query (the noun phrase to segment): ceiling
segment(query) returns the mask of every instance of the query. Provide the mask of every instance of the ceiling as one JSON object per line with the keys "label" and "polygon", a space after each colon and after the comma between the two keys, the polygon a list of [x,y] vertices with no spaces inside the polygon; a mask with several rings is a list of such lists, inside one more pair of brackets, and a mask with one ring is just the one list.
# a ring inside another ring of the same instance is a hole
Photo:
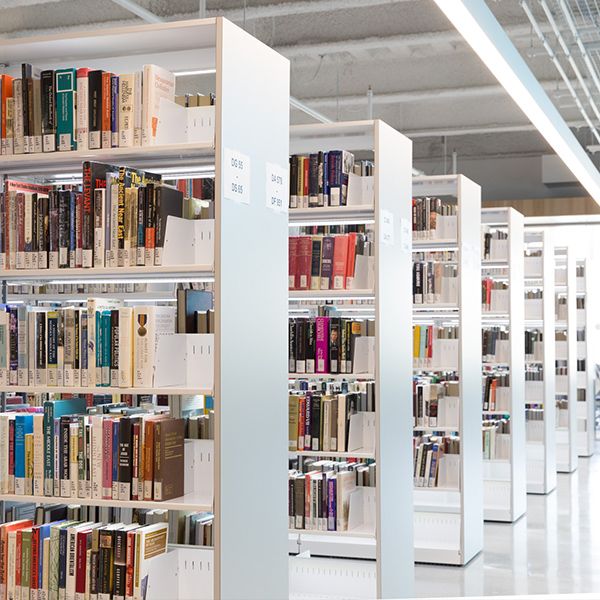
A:
{"label": "ceiling", "polygon": [[[165,20],[197,17],[204,7],[206,16],[224,15],[290,59],[292,70],[292,95],[333,120],[363,119],[368,117],[367,89],[371,87],[373,95],[373,116],[381,118],[413,139],[415,159],[439,172],[449,167],[451,151],[456,151],[459,162],[497,158],[531,158],[552,152],[550,148],[437,7],[432,0],[303,0],[298,2],[277,0],[136,0],[137,4]],[[0,36],[13,36],[75,28],[102,27],[141,21],[135,15],[111,0],[0,0]],[[585,124],[557,71],[535,34],[519,0],[486,0],[489,6],[550,96],[555,100],[566,122],[577,128]],[[529,4],[543,31],[550,35],[550,27],[537,0],[530,0]],[[576,129],[584,144],[592,142],[588,128]],[[293,110],[292,122],[311,121],[306,115]],[[572,3],[593,5],[597,0],[571,0]],[[567,65],[567,73],[577,89],[578,83]]]}

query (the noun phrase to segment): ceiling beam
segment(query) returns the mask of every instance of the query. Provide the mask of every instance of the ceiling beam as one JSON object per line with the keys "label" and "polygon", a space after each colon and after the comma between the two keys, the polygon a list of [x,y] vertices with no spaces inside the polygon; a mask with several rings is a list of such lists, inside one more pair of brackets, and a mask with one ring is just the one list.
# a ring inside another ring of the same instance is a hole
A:
{"label": "ceiling beam", "polygon": [[566,123],[538,80],[500,25],[486,4],[480,0],[435,0],[436,4],[461,34],[525,115],[534,125],[560,158],[598,204],[600,204],[600,174],[588,155]]}
{"label": "ceiling beam", "polygon": [[118,5],[139,17],[143,20],[148,23],[160,23],[164,21],[164,19],[155,14],[141,6],[132,0],[112,0],[112,2]]}

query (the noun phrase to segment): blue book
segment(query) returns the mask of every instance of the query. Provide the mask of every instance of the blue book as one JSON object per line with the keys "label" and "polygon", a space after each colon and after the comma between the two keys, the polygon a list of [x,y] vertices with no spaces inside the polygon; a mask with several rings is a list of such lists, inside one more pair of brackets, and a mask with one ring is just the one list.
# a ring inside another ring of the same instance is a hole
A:
{"label": "blue book", "polygon": [[76,69],[69,68],[55,71],[55,95],[56,117],[56,140],[59,151],[65,151],[76,150],[77,146],[76,141],[76,119],[75,115],[76,95]]}
{"label": "blue book", "polygon": [[112,421],[112,500],[119,500],[118,477],[119,451],[120,427],[120,423],[118,419]]}
{"label": "blue book", "polygon": [[110,386],[111,382],[110,374],[111,356],[111,310],[102,311],[102,382],[103,386]]}
{"label": "blue book", "polygon": [[33,415],[29,414],[17,414],[15,417],[15,447],[14,451],[15,461],[15,493],[23,495],[27,493],[25,489],[25,477],[26,473],[25,460],[25,436],[28,434],[33,434]]}
{"label": "blue book", "polygon": [[44,418],[43,422],[44,434],[44,494],[48,496],[55,496],[54,487],[54,420],[59,417],[72,414],[84,414],[86,411],[86,402],[85,398],[73,398],[71,399],[62,399],[44,402]]}
{"label": "blue book", "polygon": [[56,523],[49,523],[38,526],[39,532],[39,539],[38,562],[37,566],[38,574],[38,581],[40,585],[40,589],[42,587],[43,575],[43,564],[44,556],[43,545],[43,540],[50,537],[50,529],[51,525],[56,524]]}

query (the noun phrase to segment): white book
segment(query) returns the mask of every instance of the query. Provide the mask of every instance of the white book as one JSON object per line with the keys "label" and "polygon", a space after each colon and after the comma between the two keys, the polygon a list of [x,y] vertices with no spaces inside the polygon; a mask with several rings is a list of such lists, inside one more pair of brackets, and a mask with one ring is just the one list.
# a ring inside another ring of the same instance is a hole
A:
{"label": "white book", "polygon": [[5,494],[9,494],[9,429],[10,415],[5,413],[0,414],[0,493]]}
{"label": "white book", "polygon": [[132,346],[133,326],[133,307],[121,307],[119,310],[119,331],[118,378],[119,386],[126,388],[132,387],[132,364],[133,350]]}
{"label": "white book", "polygon": [[14,103],[13,120],[13,132],[14,154],[23,154],[25,150],[24,125],[23,116],[22,79],[13,79],[13,99]]}
{"label": "white book", "polygon": [[29,386],[28,377],[28,353],[27,349],[28,337],[28,307],[20,304],[17,310],[18,318],[18,333],[17,337],[18,349],[18,358],[17,381],[18,385],[25,386]]}
{"label": "white book", "polygon": [[24,240],[25,244],[24,261],[24,269],[32,269],[33,238],[33,197],[31,193],[24,193],[24,206],[25,210],[24,223]]}
{"label": "white book", "polygon": [[92,471],[91,474],[91,497],[94,499],[102,499],[102,451],[103,435],[102,426],[104,418],[100,415],[93,415],[90,417],[91,429],[91,460],[90,462]]}
{"label": "white book", "polygon": [[351,494],[356,490],[356,473],[353,471],[343,471],[336,474],[337,483],[336,488],[336,531],[346,531],[348,528],[348,522],[350,498]]}
{"label": "white book", "polygon": [[6,98],[6,138],[2,140],[2,154],[11,155],[14,153],[14,147],[13,143],[14,135],[14,98]]}
{"label": "white book", "polygon": [[168,527],[167,523],[156,523],[156,524],[144,526],[136,530],[135,539],[134,580],[134,600],[143,600],[145,595],[141,591],[146,588],[144,581],[148,576],[151,570],[152,558],[166,552],[167,546],[167,537]]}
{"label": "white book", "polygon": [[160,104],[162,98],[174,102],[175,94],[175,76],[171,72],[156,65],[149,64],[143,66],[142,113],[142,146],[154,145],[156,137]]}
{"label": "white book", "polygon": [[133,127],[134,125],[133,142],[133,146],[141,146],[142,142],[142,99],[143,77],[143,73],[140,71],[134,73],[134,86],[133,91],[134,95],[133,104]]}
{"label": "white book", "polygon": [[175,307],[165,306],[135,306],[134,311],[133,336],[134,387],[152,387],[157,347],[159,336],[175,332],[175,325],[176,311]]}
{"label": "white book", "polygon": [[33,416],[33,433],[34,437],[33,452],[33,495],[44,496],[44,434],[43,425],[44,415],[41,413],[35,413]]}
{"label": "white book", "polygon": [[38,600],[48,600],[49,580],[50,572],[49,574],[50,564],[49,560],[50,548],[50,537],[43,538],[42,547],[42,576],[41,587],[38,592]]}
{"label": "white book", "polygon": [[[16,582],[15,578],[16,570],[16,549],[17,531],[13,530],[8,532],[7,536],[8,538],[7,558],[5,560],[7,561],[6,582],[6,596],[7,600],[15,600],[16,596]],[[20,556],[18,560],[22,560]]]}
{"label": "white book", "polygon": [[88,73],[87,69],[79,69],[77,73],[77,126],[76,130],[77,140],[77,150],[89,150],[89,96]]}
{"label": "white book", "polygon": [[93,262],[94,267],[99,268],[105,266],[105,241],[104,237],[105,229],[105,198],[106,190],[103,188],[94,189],[93,207],[94,215],[94,239]]}
{"label": "white book", "polygon": [[136,74],[121,74],[119,78],[119,147],[132,147],[134,143],[135,87],[135,82]]}

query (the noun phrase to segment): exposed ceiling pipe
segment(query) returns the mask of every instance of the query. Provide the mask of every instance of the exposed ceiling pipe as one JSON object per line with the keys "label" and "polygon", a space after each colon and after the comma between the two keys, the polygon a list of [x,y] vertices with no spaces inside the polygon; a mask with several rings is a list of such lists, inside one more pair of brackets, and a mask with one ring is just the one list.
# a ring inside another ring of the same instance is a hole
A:
{"label": "exposed ceiling pipe", "polygon": [[373,91],[371,86],[369,84],[367,91],[367,119],[372,121],[373,117]]}
{"label": "exposed ceiling pipe", "polygon": [[[548,55],[564,82],[581,114],[596,138],[600,143],[600,135],[580,100],[576,91],[562,65],[541,29],[526,0],[522,0],[521,5],[532,26],[534,31],[543,45]],[[590,93],[589,89],[560,32],[545,0],[538,0],[543,9],[556,37],[558,40],[572,68],[589,103],[597,118],[600,120],[600,112]]]}
{"label": "exposed ceiling pipe", "polygon": [[149,23],[160,23],[165,21],[162,18],[144,8],[132,0],[112,0],[112,2],[118,5],[141,18],[143,20]]}
{"label": "exposed ceiling pipe", "polygon": [[596,89],[600,94],[600,79],[593,63],[586,49],[569,9],[564,1],[565,0],[558,0],[563,14],[571,32],[578,46],[586,68],[596,87]]}
{"label": "exposed ceiling pipe", "polygon": [[318,111],[308,106],[304,103],[296,98],[290,95],[289,102],[291,108],[299,110],[304,113],[318,121],[322,123],[330,123],[334,122],[332,119],[324,115]]}
{"label": "exposed ceiling pipe", "polygon": [[[406,136],[412,139],[435,137],[444,137],[442,136],[455,137],[469,135],[475,135],[495,133],[508,133],[528,131],[537,131],[536,127],[530,123],[521,123],[523,124],[481,126],[438,129],[433,129],[409,131],[402,131]],[[588,127],[584,121],[568,121],[567,125],[572,128]]]}

